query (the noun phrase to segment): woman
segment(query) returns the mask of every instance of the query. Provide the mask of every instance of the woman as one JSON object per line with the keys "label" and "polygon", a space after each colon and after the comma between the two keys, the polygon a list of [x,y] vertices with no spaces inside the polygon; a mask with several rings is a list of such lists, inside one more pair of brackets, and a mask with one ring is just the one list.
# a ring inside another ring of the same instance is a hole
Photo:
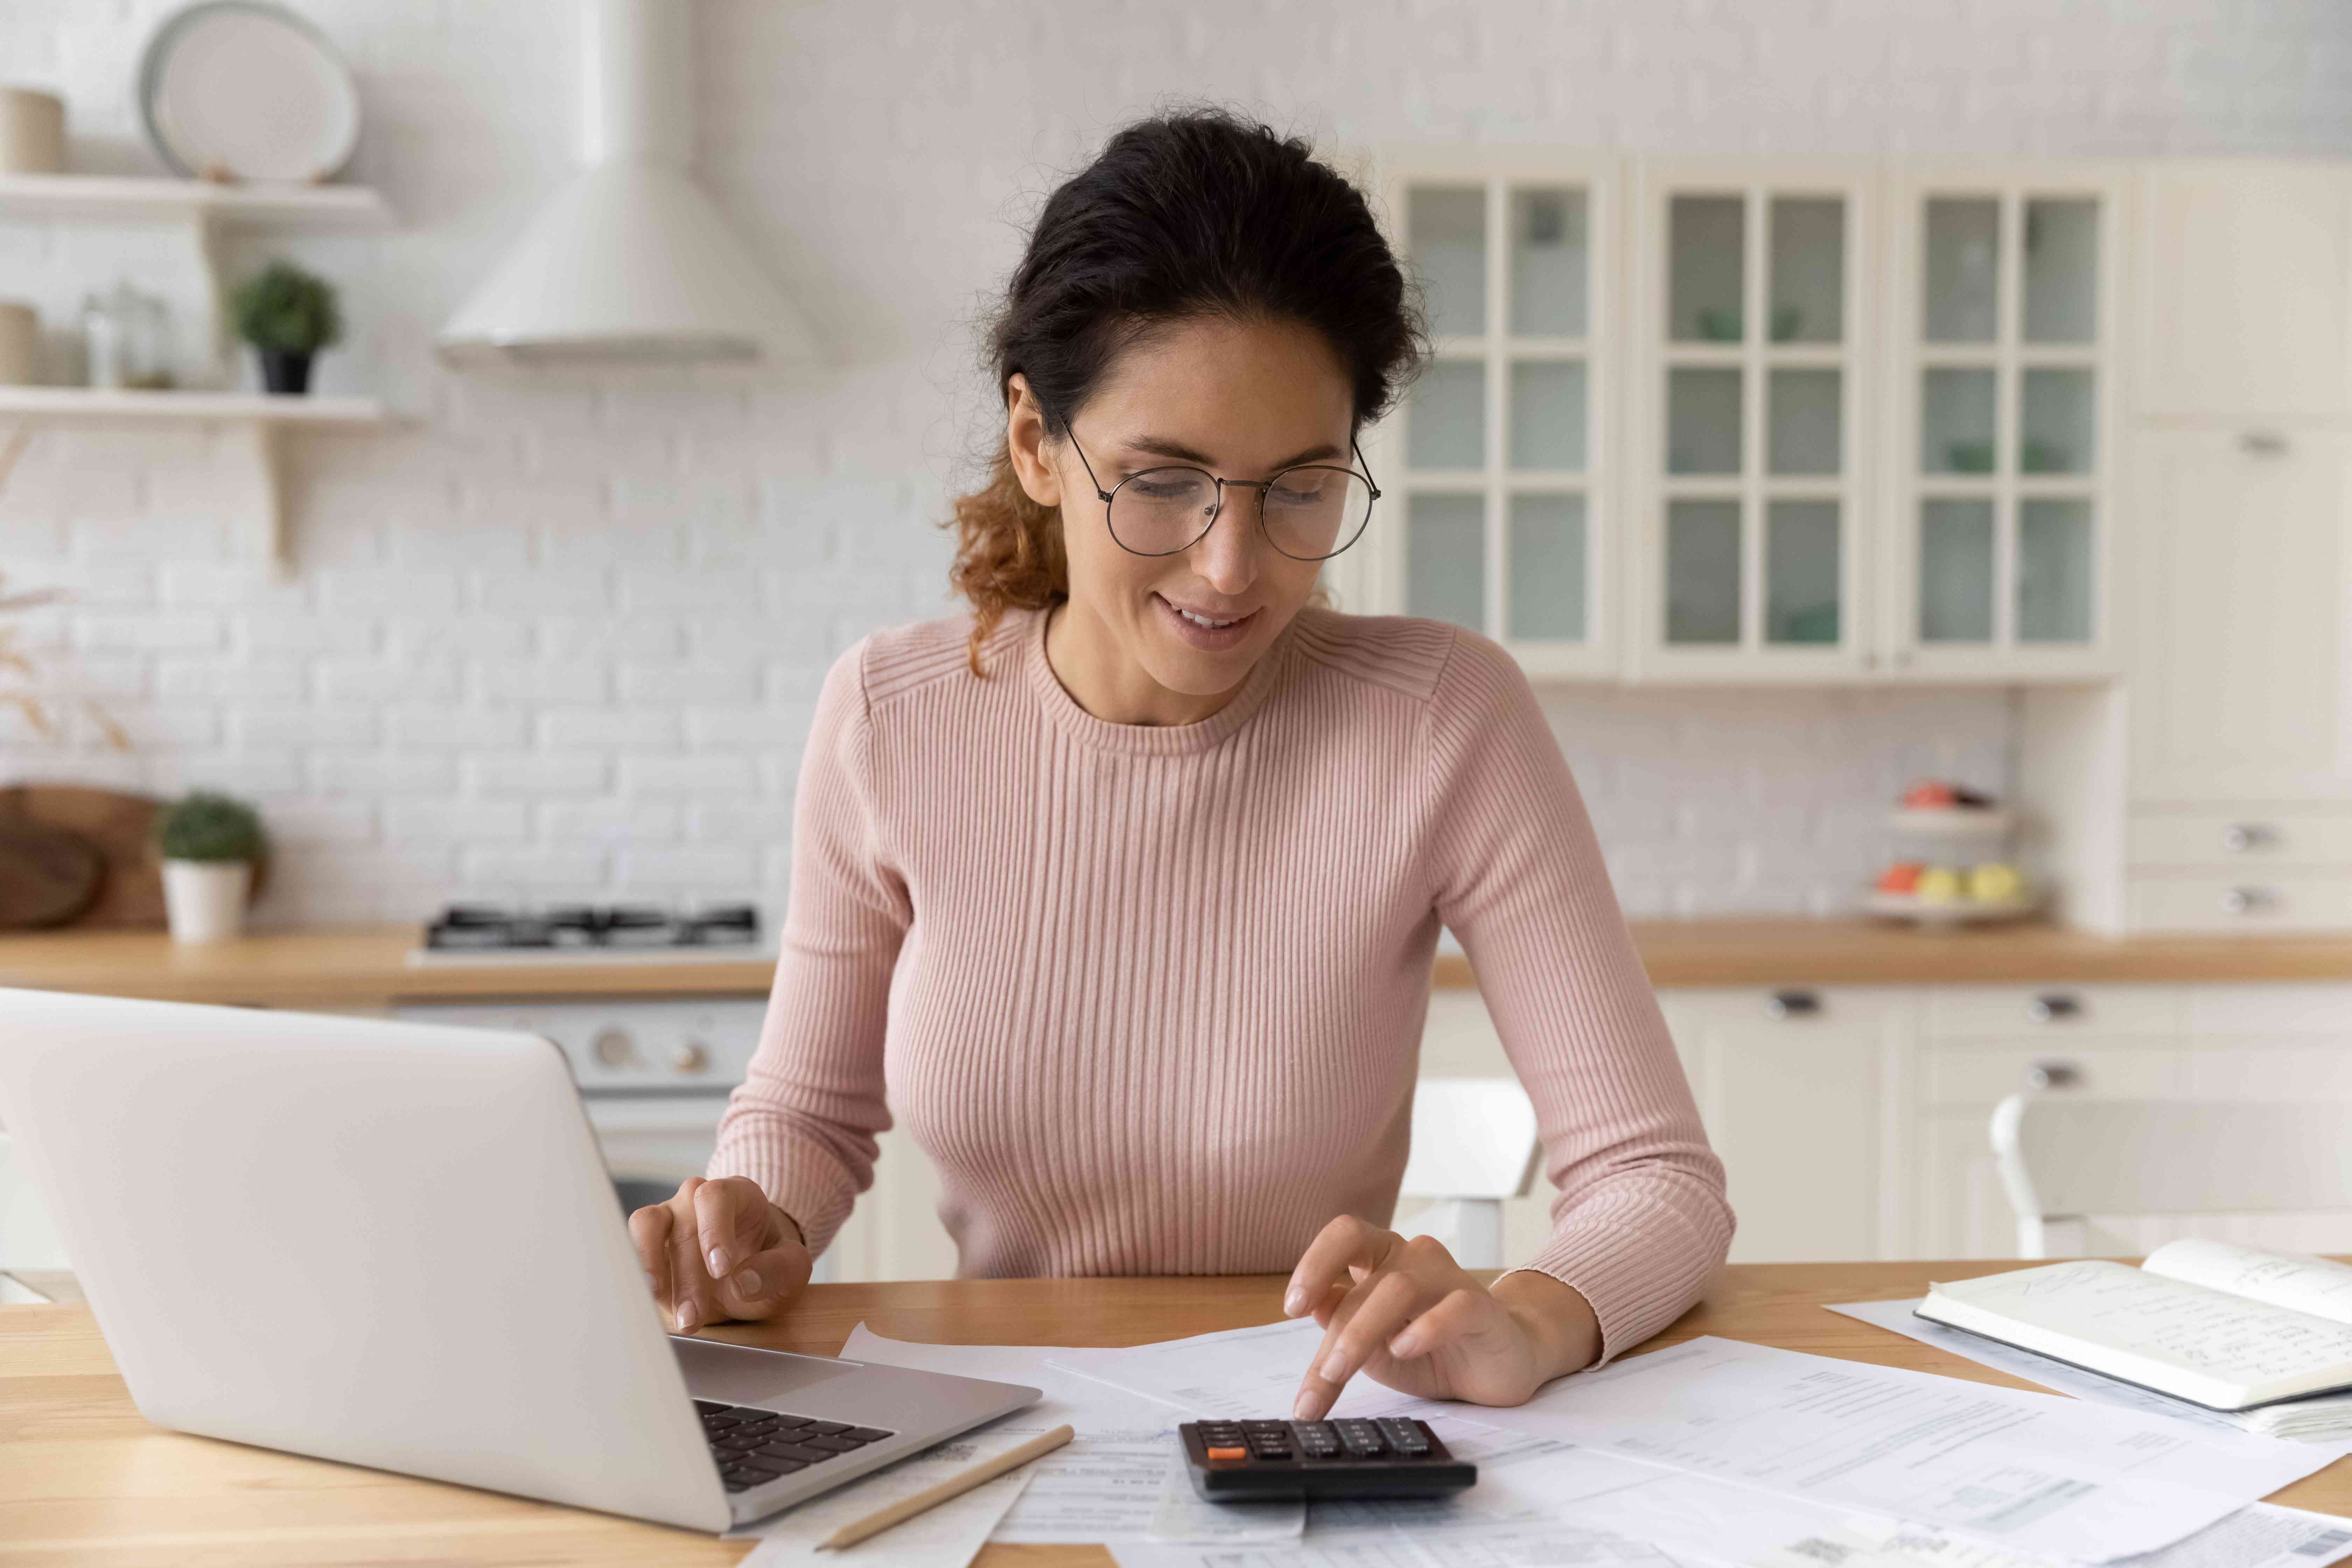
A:
{"label": "woman", "polygon": [[[1355,540],[1375,494],[1354,442],[1412,368],[1419,334],[1402,275],[1359,192],[1295,142],[1220,113],[1193,111],[1131,125],[1046,203],[992,337],[1007,424],[989,487],[958,503],[955,576],[971,616],[876,633],[841,658],[825,681],[798,787],[791,902],[764,1038],[722,1124],[709,1177],[631,1218],[656,1295],[680,1328],[779,1311],[864,1189],[892,1108],[937,1166],[965,1275],[1291,1273],[1284,1310],[1326,1326],[1296,1411],[1319,1417],[1357,1371],[1406,1392],[1501,1405],[1643,1341],[1693,1302],[1723,1257],[1733,1227],[1721,1181],[1568,770],[1522,674],[1494,643],[1433,621],[1344,616],[1315,604],[1319,563]],[[1538,1118],[1558,1198],[1550,1239],[1524,1267],[1481,1286],[1433,1242],[1386,1230],[1405,1161],[1417,1051],[1440,925],[1458,933]]]}

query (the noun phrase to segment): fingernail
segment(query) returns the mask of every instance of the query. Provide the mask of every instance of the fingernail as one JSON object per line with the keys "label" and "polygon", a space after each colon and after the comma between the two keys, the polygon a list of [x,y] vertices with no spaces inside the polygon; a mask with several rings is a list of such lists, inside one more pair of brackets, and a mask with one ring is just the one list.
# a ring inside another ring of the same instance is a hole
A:
{"label": "fingernail", "polygon": [[1343,1358],[1336,1352],[1325,1362],[1321,1369],[1321,1375],[1328,1382],[1339,1384],[1346,1382],[1347,1374]]}
{"label": "fingernail", "polygon": [[1296,1316],[1305,1309],[1306,1298],[1303,1289],[1294,1286],[1286,1296],[1284,1302],[1284,1312],[1289,1316]]}
{"label": "fingernail", "polygon": [[761,1282],[756,1270],[746,1268],[734,1278],[733,1286],[740,1296],[747,1300],[755,1299],[761,1294]]}
{"label": "fingernail", "polygon": [[1294,1418],[1301,1420],[1311,1420],[1315,1418],[1313,1412],[1313,1403],[1309,1395],[1303,1392],[1297,1397],[1294,1405]]}
{"label": "fingernail", "polygon": [[1417,1347],[1413,1335],[1409,1331],[1399,1335],[1391,1342],[1390,1351],[1392,1355],[1402,1358],[1409,1357],[1415,1353]]}
{"label": "fingernail", "polygon": [[721,1250],[714,1247],[706,1254],[706,1260],[709,1273],[714,1279],[724,1278],[727,1272],[724,1254]]}
{"label": "fingernail", "polygon": [[677,1330],[681,1332],[692,1332],[699,1322],[699,1313],[692,1302],[681,1303],[677,1310]]}

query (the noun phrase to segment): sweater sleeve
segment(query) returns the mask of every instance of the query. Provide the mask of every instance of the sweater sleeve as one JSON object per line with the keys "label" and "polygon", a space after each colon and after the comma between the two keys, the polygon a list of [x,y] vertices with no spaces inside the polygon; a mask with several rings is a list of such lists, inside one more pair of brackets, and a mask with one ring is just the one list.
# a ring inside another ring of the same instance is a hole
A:
{"label": "sweater sleeve", "polygon": [[888,996],[896,961],[912,914],[907,890],[882,847],[870,783],[870,731],[862,670],[863,641],[835,661],[824,683],[801,768],[795,798],[790,890],[771,999],[755,1054],[722,1119],[709,1174],[749,1176],[803,1227],[812,1252],[823,1251],[871,1181],[878,1132],[887,1128],[883,1058]]}
{"label": "sweater sleeve", "polygon": [[1559,747],[1522,671],[1496,644],[1461,632],[1427,711],[1427,741],[1438,792],[1428,842],[1436,911],[1463,942],[1504,1046],[1537,1110],[1548,1175],[1558,1191],[1549,1241],[1521,1267],[1551,1276],[1583,1294],[1600,1320],[1603,1363],[1664,1329],[1701,1295],[1726,1255],[1733,1227],[1721,1164],[1706,1142],[1689,1087],[1612,890],[1592,827]]}

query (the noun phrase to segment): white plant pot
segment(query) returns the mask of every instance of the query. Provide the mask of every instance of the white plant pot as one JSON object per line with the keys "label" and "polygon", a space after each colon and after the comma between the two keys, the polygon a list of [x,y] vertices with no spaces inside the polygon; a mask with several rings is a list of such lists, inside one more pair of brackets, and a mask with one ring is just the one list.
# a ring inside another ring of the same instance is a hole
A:
{"label": "white plant pot", "polygon": [[165,859],[163,866],[167,917],[172,939],[184,942],[211,942],[233,940],[241,933],[252,870],[250,863],[243,861],[195,861]]}

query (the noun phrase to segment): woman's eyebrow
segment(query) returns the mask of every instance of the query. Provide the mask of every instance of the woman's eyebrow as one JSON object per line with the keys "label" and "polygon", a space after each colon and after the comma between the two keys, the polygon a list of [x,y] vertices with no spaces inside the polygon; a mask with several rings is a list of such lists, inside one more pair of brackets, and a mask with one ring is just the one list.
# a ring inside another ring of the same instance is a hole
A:
{"label": "woman's eyebrow", "polygon": [[[1146,436],[1126,441],[1123,445],[1129,451],[1165,457],[1207,468],[1213,467],[1213,460],[1206,456],[1181,443],[1160,437]],[[1339,448],[1327,442],[1293,456],[1273,466],[1273,473],[1296,465],[1342,456]]]}

